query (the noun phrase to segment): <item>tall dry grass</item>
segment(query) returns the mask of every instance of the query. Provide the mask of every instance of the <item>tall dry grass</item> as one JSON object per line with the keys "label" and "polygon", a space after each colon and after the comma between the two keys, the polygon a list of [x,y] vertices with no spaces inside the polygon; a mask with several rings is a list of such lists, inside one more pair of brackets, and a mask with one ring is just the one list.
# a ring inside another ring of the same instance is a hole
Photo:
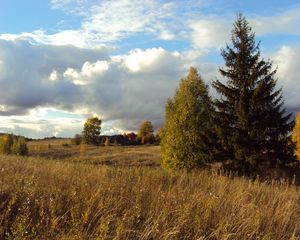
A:
{"label": "tall dry grass", "polygon": [[300,193],[297,187],[286,183],[274,182],[270,184],[238,178],[232,178],[203,171],[202,172],[170,174],[162,170],[143,167],[121,168],[55,161],[43,159],[0,156],[0,239],[300,239]]}

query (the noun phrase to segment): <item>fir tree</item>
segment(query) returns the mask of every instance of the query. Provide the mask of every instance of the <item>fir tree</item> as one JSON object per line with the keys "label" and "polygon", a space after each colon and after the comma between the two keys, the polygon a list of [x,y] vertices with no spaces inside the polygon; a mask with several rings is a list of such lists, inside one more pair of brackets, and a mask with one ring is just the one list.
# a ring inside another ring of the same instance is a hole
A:
{"label": "fir tree", "polygon": [[211,130],[211,118],[213,111],[212,102],[208,93],[208,87],[203,81],[195,68],[190,68],[189,74],[186,78],[182,79],[173,99],[169,99],[166,105],[166,123],[161,135],[162,157],[162,163],[163,167],[171,170],[180,169],[185,169],[189,170],[203,166],[206,163],[212,161]]}
{"label": "fir tree", "polygon": [[225,61],[225,67],[220,69],[220,73],[228,82],[223,83],[219,80],[213,81],[213,86],[222,97],[214,102],[217,109],[215,121],[219,138],[222,145],[223,157],[234,160],[237,167],[242,168],[245,172],[256,166],[261,162],[265,160],[274,164],[286,162],[293,158],[293,148],[290,139],[289,133],[292,127],[293,123],[289,121],[291,114],[285,114],[282,97],[282,89],[276,88],[275,70],[272,67],[272,63],[268,61],[263,60],[260,55],[259,45],[255,41],[255,35],[245,18],[240,14],[235,22],[232,33],[232,45],[222,50],[222,56]]}

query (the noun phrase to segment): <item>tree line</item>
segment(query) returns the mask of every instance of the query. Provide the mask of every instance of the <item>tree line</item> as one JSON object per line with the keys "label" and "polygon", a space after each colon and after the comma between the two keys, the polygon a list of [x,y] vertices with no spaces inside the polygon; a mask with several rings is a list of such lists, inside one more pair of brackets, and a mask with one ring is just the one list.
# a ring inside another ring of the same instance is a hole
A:
{"label": "tree line", "polygon": [[103,145],[107,146],[112,145],[134,145],[155,144],[159,144],[160,138],[159,131],[154,135],[154,128],[152,122],[148,120],[143,121],[140,125],[137,131],[137,134],[133,132],[116,135],[110,135],[112,136],[104,135],[100,135],[101,130],[101,126],[102,120],[97,117],[93,117],[86,120],[84,124],[83,130],[81,135],[76,134],[72,142],[78,145],[82,143],[82,144]]}

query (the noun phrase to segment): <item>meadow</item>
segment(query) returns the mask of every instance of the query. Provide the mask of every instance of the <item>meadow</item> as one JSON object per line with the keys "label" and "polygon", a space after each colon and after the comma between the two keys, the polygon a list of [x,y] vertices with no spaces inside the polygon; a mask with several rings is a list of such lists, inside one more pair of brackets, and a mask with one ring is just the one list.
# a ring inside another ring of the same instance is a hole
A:
{"label": "meadow", "polygon": [[170,173],[160,169],[160,146],[128,146],[88,147],[84,153],[80,153],[79,146],[73,145],[67,140],[29,141],[30,157],[24,157],[0,155],[0,239],[300,239],[300,192],[298,187],[283,180],[266,182],[258,179],[252,180],[210,170]]}

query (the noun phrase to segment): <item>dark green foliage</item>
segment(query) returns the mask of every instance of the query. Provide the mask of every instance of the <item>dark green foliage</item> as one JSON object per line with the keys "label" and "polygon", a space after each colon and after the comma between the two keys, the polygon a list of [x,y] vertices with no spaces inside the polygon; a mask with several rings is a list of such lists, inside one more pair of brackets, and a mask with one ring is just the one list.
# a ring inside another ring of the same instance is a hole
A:
{"label": "dark green foliage", "polygon": [[221,96],[215,103],[217,110],[215,121],[219,139],[222,144],[223,159],[234,159],[236,166],[246,171],[257,167],[257,165],[263,161],[275,164],[284,162],[293,159],[293,148],[290,142],[289,130],[291,130],[293,123],[289,121],[290,114],[286,115],[283,106],[282,93],[281,89],[276,88],[275,70],[272,67],[272,63],[261,59],[260,55],[259,44],[255,44],[255,36],[246,20],[242,15],[238,15],[232,33],[232,46],[227,45],[222,51],[222,55],[225,61],[225,67],[220,69],[220,73],[228,81],[224,84],[219,80],[213,81],[213,86]]}
{"label": "dark green foliage", "polygon": [[102,122],[98,117],[94,117],[86,120],[82,134],[83,139],[86,144],[92,144],[96,145],[99,144],[99,139],[101,127],[101,122]]}
{"label": "dark green foliage", "polygon": [[185,169],[189,170],[203,166],[206,163],[212,161],[213,157],[212,150],[212,128],[211,130],[212,121],[213,107],[212,102],[208,93],[208,87],[203,81],[195,68],[190,68],[189,74],[186,78],[182,79],[173,99],[169,99],[166,105],[166,123],[161,135],[162,157],[162,164],[164,168],[171,169]]}

